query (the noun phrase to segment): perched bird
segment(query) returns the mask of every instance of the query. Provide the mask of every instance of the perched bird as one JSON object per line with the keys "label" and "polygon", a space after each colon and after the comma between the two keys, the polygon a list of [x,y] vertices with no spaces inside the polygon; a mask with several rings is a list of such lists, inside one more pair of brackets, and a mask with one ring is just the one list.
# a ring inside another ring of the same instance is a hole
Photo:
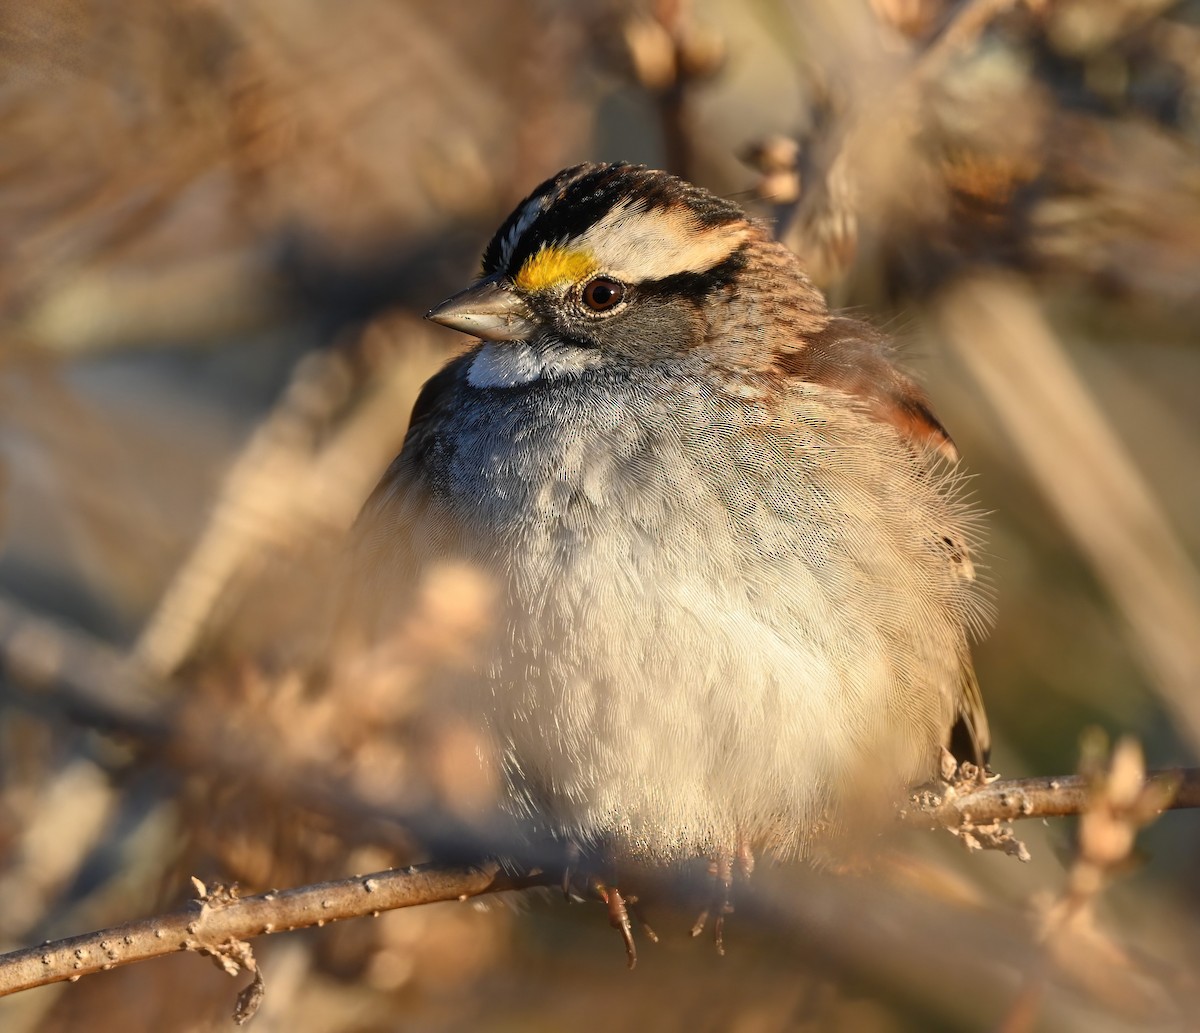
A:
{"label": "perched bird", "polygon": [[985,761],[988,730],[967,641],[983,610],[969,557],[973,515],[956,493],[955,448],[918,386],[891,362],[886,340],[863,323],[831,314],[797,258],[735,204],[663,172],[626,164],[582,164],[543,182],[506,220],[485,250],[481,279],[432,310],[428,318],[481,339],[427,382],[416,404],[406,442],[358,520],[356,545],[373,592],[400,597],[427,566],[448,560],[471,562],[498,584],[495,629],[468,680],[465,706],[478,716],[501,761],[506,806],[532,827],[614,859],[618,876],[599,888],[633,952],[618,882],[623,859],[644,866],[710,858],[726,887],[734,864],[761,849],[779,857],[803,854],[821,826],[872,787],[885,794],[934,775],[956,724],[975,764]]}

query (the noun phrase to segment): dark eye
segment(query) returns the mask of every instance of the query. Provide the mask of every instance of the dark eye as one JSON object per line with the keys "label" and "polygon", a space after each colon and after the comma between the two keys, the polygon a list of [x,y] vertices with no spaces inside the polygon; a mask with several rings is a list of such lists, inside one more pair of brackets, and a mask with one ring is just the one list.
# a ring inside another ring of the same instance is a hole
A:
{"label": "dark eye", "polygon": [[621,283],[609,278],[599,277],[587,283],[582,290],[582,298],[587,307],[595,312],[602,312],[612,309],[623,300],[625,289]]}

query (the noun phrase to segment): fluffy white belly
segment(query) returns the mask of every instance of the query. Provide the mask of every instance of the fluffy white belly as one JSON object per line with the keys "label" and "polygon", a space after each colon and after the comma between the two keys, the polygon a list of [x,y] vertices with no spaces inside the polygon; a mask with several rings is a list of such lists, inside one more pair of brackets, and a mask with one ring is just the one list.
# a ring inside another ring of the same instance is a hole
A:
{"label": "fluffy white belly", "polygon": [[515,648],[493,673],[498,682],[493,720],[522,801],[532,815],[550,816],[554,825],[584,837],[617,838],[640,852],[664,857],[680,853],[709,854],[735,846],[739,837],[772,838],[780,846],[805,837],[821,804],[829,764],[851,766],[857,748],[846,728],[831,720],[843,674],[818,647],[785,638],[748,608],[703,582],[664,569],[649,588],[614,579],[611,557],[596,556],[592,573],[585,562],[564,575],[547,597],[534,627],[521,611],[511,614]]}

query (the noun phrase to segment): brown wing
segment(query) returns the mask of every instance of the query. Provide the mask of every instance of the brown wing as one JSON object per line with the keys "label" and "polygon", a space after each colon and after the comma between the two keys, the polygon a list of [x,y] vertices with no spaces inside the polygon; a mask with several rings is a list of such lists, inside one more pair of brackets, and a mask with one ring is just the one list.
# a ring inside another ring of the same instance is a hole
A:
{"label": "brown wing", "polygon": [[[870,325],[844,317],[833,317],[821,331],[805,337],[802,346],[778,360],[779,369],[786,375],[832,387],[862,401],[875,419],[892,425],[903,438],[919,447],[930,447],[953,463],[960,458],[952,439],[934,413],[922,388],[891,361],[887,339]],[[959,712],[950,737],[950,749],[959,760],[969,760],[983,768],[990,752],[990,731],[978,681],[968,658],[964,663],[961,678]],[[953,564],[959,576],[974,581],[974,570],[966,545],[943,536],[948,562]]]}
{"label": "brown wing", "polygon": [[958,461],[958,452],[949,434],[933,413],[928,399],[921,387],[890,360],[886,337],[867,324],[844,317],[832,317],[822,330],[805,338],[802,346],[782,356],[776,363],[783,374],[834,388],[863,401],[876,419],[893,425],[902,436],[917,445],[932,447],[951,462]]}
{"label": "brown wing", "polygon": [[959,762],[969,761],[977,765],[981,770],[987,766],[991,748],[990,729],[978,680],[969,659],[964,664],[959,715],[951,731],[949,747],[951,752]]}

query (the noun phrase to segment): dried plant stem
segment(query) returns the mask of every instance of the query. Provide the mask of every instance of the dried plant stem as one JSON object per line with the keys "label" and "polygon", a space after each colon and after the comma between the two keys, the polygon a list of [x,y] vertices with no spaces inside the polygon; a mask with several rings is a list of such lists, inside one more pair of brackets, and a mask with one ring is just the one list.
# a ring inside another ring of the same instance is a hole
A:
{"label": "dried plant stem", "polygon": [[[142,740],[173,764],[247,777],[270,792],[286,796],[292,788],[319,809],[324,804],[356,821],[368,818],[403,820],[400,812],[361,799],[355,807],[353,798],[324,780],[323,791],[318,773],[268,761],[277,751],[248,748],[245,741],[230,742],[228,729],[219,738],[199,734],[194,723],[187,732],[177,727],[171,707],[157,702],[177,695],[155,687],[155,679],[112,649],[82,632],[32,613],[13,600],[0,596],[0,667],[28,691],[30,703],[49,706],[82,723]],[[927,794],[901,816],[905,823],[918,827],[956,827],[967,821],[978,824],[1024,818],[1080,815],[1087,804],[1087,782],[1079,775],[998,781],[979,787]],[[1200,769],[1174,769],[1148,773],[1147,779],[1178,786],[1168,808],[1200,808]]]}
{"label": "dried plant stem", "polygon": [[[269,798],[296,803],[333,818],[343,831],[361,837],[368,828],[374,841],[407,843],[412,834],[435,846],[459,849],[481,837],[480,828],[465,829],[449,815],[408,809],[394,795],[386,801],[369,799],[347,781],[311,765],[290,760],[266,736],[251,729],[231,730],[222,715],[180,711],[178,702],[191,694],[173,691],[178,686],[148,674],[143,667],[87,634],[28,611],[17,602],[0,596],[0,669],[21,692],[13,694],[8,701],[25,703],[36,712],[47,712],[137,743],[151,758],[172,769],[203,772],[214,780],[238,781]],[[488,838],[503,842],[505,834],[489,829]]]}
{"label": "dried plant stem", "polygon": [[936,302],[935,316],[946,338],[994,410],[1034,482],[1076,540],[1124,618],[1156,691],[1194,747],[1200,748],[1200,699],[1196,693],[1196,673],[1200,666],[1200,574],[1138,466],[1079,373],[1028,284],[1015,276],[978,275],[953,284]]}
{"label": "dried plant stem", "polygon": [[190,654],[212,614],[237,573],[259,553],[272,534],[286,533],[289,507],[295,505],[293,493],[280,487],[298,481],[311,464],[317,436],[348,389],[347,362],[336,353],[314,353],[298,364],[280,402],[257,429],[229,472],[212,516],[192,552],[176,576],[139,638],[135,651],[142,665],[165,676],[176,670]]}
{"label": "dried plant stem", "polygon": [[967,50],[976,43],[985,30],[1000,16],[1017,7],[1020,0],[970,0],[954,10],[950,19],[921,56],[917,69],[918,75],[930,80],[942,72],[950,58]]}

